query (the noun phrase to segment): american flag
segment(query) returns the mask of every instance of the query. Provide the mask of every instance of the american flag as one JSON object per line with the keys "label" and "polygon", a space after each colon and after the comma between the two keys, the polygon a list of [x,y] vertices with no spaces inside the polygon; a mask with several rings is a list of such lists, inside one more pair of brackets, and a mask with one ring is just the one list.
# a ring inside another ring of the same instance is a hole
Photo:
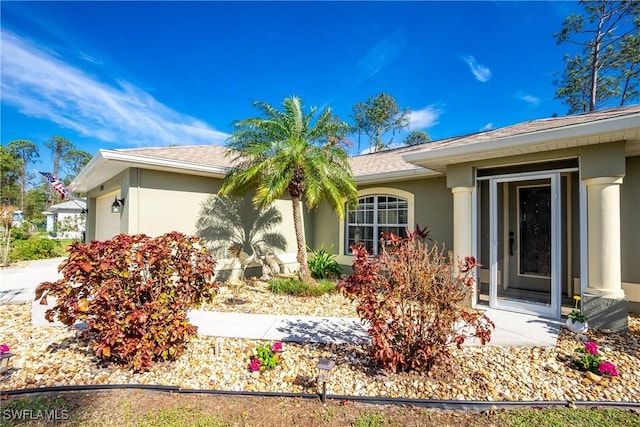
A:
{"label": "american flag", "polygon": [[57,179],[53,174],[46,172],[42,172],[38,171],[52,186],[55,190],[61,194],[63,200],[64,199],[65,199],[69,197],[69,196],[65,187],[62,182]]}

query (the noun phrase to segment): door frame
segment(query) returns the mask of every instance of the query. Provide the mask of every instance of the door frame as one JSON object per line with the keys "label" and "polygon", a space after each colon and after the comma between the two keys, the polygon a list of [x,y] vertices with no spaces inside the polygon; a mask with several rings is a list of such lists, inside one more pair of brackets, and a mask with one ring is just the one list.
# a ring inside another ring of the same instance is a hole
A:
{"label": "door frame", "polygon": [[[561,230],[560,223],[561,214],[560,191],[560,171],[539,171],[541,172],[520,173],[500,176],[488,177],[489,183],[489,223],[490,239],[489,304],[491,308],[501,309],[529,314],[539,315],[556,319],[560,319],[561,305],[561,284],[560,280],[561,266],[561,238],[560,234]],[[546,180],[550,180],[551,186],[551,304],[547,306],[514,301],[503,301],[498,298],[498,261],[499,257],[498,250],[498,184],[503,183],[539,180]]]}

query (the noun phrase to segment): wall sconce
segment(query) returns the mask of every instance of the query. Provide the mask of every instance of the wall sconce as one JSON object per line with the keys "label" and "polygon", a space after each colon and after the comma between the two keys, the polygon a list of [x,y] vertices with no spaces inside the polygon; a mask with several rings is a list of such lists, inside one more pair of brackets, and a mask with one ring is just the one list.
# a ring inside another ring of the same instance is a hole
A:
{"label": "wall sconce", "polygon": [[0,353],[0,374],[3,374],[7,372],[9,368],[8,367],[9,361],[14,355],[13,353],[7,352],[2,352],[4,353]]}
{"label": "wall sconce", "polygon": [[316,367],[319,381],[320,379],[323,383],[323,387],[321,397],[321,402],[324,404],[326,400],[326,382],[330,381],[331,375],[331,371],[335,365],[335,361],[327,359],[320,359],[317,364]]}
{"label": "wall sconce", "polygon": [[111,212],[114,213],[121,213],[121,211],[124,205],[124,198],[118,199],[116,196],[115,199],[112,205],[111,206]]}

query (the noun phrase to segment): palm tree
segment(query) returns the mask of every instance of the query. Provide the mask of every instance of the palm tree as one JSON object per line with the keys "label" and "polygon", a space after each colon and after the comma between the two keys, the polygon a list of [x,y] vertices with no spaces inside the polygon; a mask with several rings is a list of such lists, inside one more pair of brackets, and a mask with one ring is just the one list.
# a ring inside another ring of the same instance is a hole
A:
{"label": "palm tree", "polygon": [[310,209],[317,207],[321,201],[326,199],[333,207],[341,219],[345,214],[345,201],[352,205],[356,203],[357,191],[348,160],[348,155],[341,146],[349,129],[348,125],[332,115],[330,107],[325,108],[312,125],[316,108],[311,108],[309,114],[304,114],[301,100],[294,96],[283,100],[283,111],[259,100],[253,104],[263,115],[235,122],[234,131],[229,139],[227,155],[234,156],[235,165],[224,178],[219,194],[224,195],[235,194],[242,195],[255,189],[253,203],[257,206],[267,206],[287,192],[291,198],[297,249],[297,260],[299,264],[299,279],[312,285],[315,281],[311,276],[307,263],[306,242],[302,221],[302,202]]}

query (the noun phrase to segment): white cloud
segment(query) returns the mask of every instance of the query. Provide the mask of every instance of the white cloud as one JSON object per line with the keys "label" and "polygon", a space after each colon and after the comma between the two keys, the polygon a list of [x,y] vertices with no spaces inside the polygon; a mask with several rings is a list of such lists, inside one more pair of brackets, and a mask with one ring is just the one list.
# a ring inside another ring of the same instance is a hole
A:
{"label": "white cloud", "polygon": [[473,74],[478,81],[482,82],[486,82],[490,79],[492,74],[489,68],[477,62],[474,56],[470,55],[465,56],[461,59],[468,64]]}
{"label": "white cloud", "polygon": [[517,96],[519,99],[524,101],[532,105],[533,106],[538,106],[540,103],[540,99],[537,97],[532,95],[519,93]]}
{"label": "white cloud", "polygon": [[407,43],[404,28],[401,28],[381,41],[369,50],[361,59],[355,67],[356,80],[358,83],[373,76],[396,59],[406,47]]}
{"label": "white cloud", "polygon": [[420,110],[411,111],[409,117],[410,120],[409,125],[409,130],[423,129],[431,127],[438,124],[438,120],[440,115],[442,114],[442,110],[432,105],[433,106],[428,106]]}
{"label": "white cloud", "polygon": [[494,129],[494,123],[490,122],[484,125],[484,126],[480,128],[480,131],[486,131]]}
{"label": "white cloud", "polygon": [[[52,121],[63,127],[72,129],[83,135],[130,146],[181,144],[222,144],[229,135],[212,128],[204,122],[176,111],[164,105],[142,90],[124,81],[111,85],[99,81],[85,72],[66,63],[57,56],[11,32],[1,30],[2,59],[1,101],[19,109],[23,114]],[[87,55],[82,59],[91,60]]]}

